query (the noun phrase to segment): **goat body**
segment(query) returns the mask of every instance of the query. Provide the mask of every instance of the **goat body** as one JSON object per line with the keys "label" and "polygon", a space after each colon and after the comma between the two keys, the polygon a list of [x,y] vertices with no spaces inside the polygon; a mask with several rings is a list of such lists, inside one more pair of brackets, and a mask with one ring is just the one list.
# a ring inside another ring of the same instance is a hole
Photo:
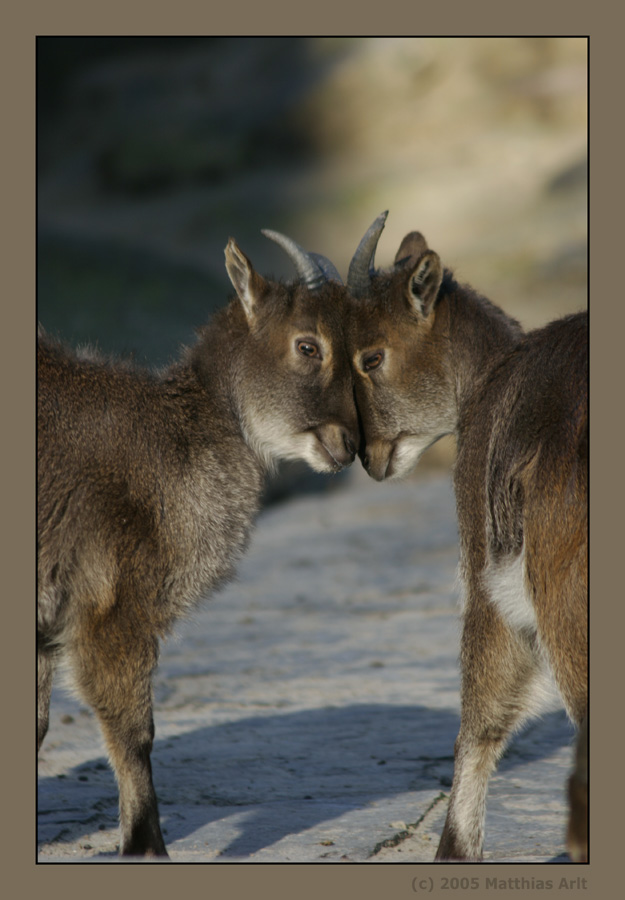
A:
{"label": "goat body", "polygon": [[412,469],[424,449],[446,433],[454,433],[458,444],[454,478],[460,539],[460,568],[464,589],[463,630],[461,645],[462,711],[449,809],[436,859],[481,859],[487,782],[513,730],[540,707],[544,674],[550,668],[570,718],[579,726],[587,713],[587,518],[588,430],[587,407],[588,351],[587,314],[573,314],[527,334],[498,308],[466,286],[459,286],[418,232],[412,232],[401,243],[393,269],[371,273],[359,291],[359,303],[350,330],[350,348],[362,431],[361,458],[373,478],[400,477]]}
{"label": "goat body", "polygon": [[238,295],[200,334],[198,342],[167,370],[157,374],[105,359],[92,352],[75,353],[41,333],[38,351],[38,747],[46,736],[54,665],[62,656],[68,661],[78,690],[98,716],[119,786],[122,855],[166,856],[149,760],[154,736],[150,677],[157,663],[159,643],[176,620],[229,577],[248,540],[268,468],[275,458],[303,459],[319,471],[334,472],[353,461],[359,438],[350,368],[344,354],[343,307],[350,299],[344,287],[318,275],[314,288],[300,283],[288,286],[264,280],[232,240],[226,249],[226,267]]}

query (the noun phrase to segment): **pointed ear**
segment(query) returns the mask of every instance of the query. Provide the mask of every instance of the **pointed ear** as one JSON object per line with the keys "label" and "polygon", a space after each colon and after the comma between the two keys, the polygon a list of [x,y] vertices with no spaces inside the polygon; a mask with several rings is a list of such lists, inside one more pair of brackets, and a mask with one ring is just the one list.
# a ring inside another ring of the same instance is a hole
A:
{"label": "pointed ear", "polygon": [[410,259],[415,261],[425,253],[428,249],[427,243],[421,232],[415,231],[405,235],[395,257],[394,264],[397,265]]}
{"label": "pointed ear", "polygon": [[419,260],[410,277],[409,284],[409,297],[412,303],[425,317],[429,316],[441,286],[443,273],[441,262],[438,254],[433,251],[427,251]]}
{"label": "pointed ear", "polygon": [[257,306],[266,286],[266,280],[255,271],[250,261],[237,245],[233,238],[230,238],[225,249],[226,268],[233,286],[242,304],[247,318],[250,323],[254,320],[257,310]]}

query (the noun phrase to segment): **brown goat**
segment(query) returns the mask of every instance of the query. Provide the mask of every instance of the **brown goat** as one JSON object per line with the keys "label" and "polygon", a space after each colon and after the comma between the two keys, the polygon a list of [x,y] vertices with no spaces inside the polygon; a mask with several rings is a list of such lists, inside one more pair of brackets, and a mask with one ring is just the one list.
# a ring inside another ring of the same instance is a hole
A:
{"label": "brown goat", "polygon": [[151,675],[157,663],[159,643],[176,620],[227,579],[244,550],[259,503],[267,469],[276,458],[303,459],[319,472],[336,472],[354,460],[359,437],[351,371],[345,351],[344,324],[349,296],[328,260],[305,253],[291,240],[273,232],[264,232],[290,253],[301,279],[286,286],[262,278],[231,238],[225,252],[227,270],[237,295],[199,334],[199,341],[165,372],[155,373],[105,359],[90,351],[74,353],[41,333],[38,351],[38,747],[46,736],[54,666],[62,656],[69,662],[76,687],[98,716],[119,786],[122,855],[166,856],[151,773],[150,755],[154,736]]}
{"label": "brown goat", "polygon": [[[385,219],[384,213],[366,235],[355,257],[347,286],[360,303],[351,326],[350,348],[362,437],[361,458],[368,473],[377,480],[402,477],[415,465],[422,451],[446,433],[454,433],[458,444],[454,478],[460,539],[460,571],[464,588],[463,630],[461,646],[462,714],[448,814],[436,857],[440,860],[481,859],[488,780],[510,736],[540,706],[542,678],[550,668],[570,718],[579,726],[587,713],[587,521],[588,421],[587,417],[588,337],[586,313],[572,315],[528,333],[489,301],[457,282],[417,231],[405,236],[392,269],[376,272],[372,262]],[[581,774],[572,783],[579,811],[585,784]]]}

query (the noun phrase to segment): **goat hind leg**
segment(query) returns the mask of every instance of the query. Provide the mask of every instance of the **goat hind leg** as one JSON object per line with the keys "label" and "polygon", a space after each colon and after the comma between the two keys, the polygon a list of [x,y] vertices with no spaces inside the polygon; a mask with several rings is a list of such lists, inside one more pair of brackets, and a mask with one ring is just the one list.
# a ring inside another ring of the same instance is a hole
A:
{"label": "goat hind leg", "polygon": [[478,860],[482,858],[486,798],[489,780],[513,730],[531,713],[531,689],[540,671],[537,655],[529,643],[513,634],[481,592],[467,606],[463,630],[461,660],[462,674],[462,707],[460,731],[455,746],[454,775],[447,816],[435,860]]}
{"label": "goat hind leg", "polygon": [[154,733],[152,709],[151,674],[156,664],[157,652],[156,642],[142,636],[139,629],[124,633],[108,620],[106,625],[91,633],[89,641],[82,640],[72,657],[78,683],[85,698],[97,713],[118,783],[121,831],[120,854],[128,856],[167,856],[159,822],[158,804],[153,784],[150,757]]}
{"label": "goat hind leg", "polygon": [[[569,820],[567,834],[567,846],[573,862],[588,861],[588,714],[587,552],[584,527],[576,530],[581,536],[576,545],[574,541],[568,541],[568,549],[573,548],[563,566],[561,558],[545,558],[546,549],[538,559],[531,573],[536,587],[539,635],[569,716],[579,729],[577,741],[574,770],[568,781],[569,807]],[[548,547],[555,557],[553,542]]]}

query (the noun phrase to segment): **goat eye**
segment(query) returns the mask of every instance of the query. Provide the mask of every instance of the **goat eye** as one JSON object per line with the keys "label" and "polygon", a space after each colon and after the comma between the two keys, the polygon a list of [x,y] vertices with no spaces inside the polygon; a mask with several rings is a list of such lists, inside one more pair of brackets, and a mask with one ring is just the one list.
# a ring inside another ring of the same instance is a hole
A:
{"label": "goat eye", "polygon": [[309,341],[301,340],[297,342],[297,349],[301,354],[310,358],[321,358],[321,354],[317,345]]}
{"label": "goat eye", "polygon": [[363,368],[368,371],[378,368],[384,360],[384,355],[383,351],[379,351],[364,359],[363,364]]}

